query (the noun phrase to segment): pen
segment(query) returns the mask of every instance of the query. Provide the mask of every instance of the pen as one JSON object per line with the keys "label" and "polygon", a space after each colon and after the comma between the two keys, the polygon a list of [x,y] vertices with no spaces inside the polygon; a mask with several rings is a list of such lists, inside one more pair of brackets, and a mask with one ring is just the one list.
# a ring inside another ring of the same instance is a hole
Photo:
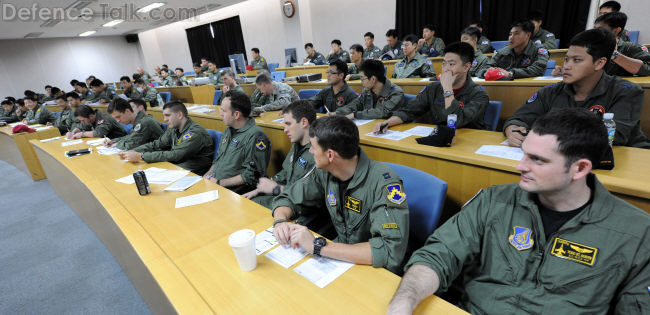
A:
{"label": "pen", "polygon": [[324,107],[328,114],[330,114],[330,112],[327,106],[325,104]]}
{"label": "pen", "polygon": [[528,132],[525,132],[518,129],[516,129],[512,131],[515,132],[519,133],[524,136],[527,136]]}

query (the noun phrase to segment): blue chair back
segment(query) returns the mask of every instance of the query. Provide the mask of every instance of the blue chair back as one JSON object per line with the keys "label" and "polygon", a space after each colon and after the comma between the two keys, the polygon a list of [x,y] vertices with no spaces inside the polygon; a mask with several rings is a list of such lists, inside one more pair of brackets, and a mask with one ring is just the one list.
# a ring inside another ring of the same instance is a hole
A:
{"label": "blue chair back", "polygon": [[502,105],[502,101],[489,101],[489,103],[484,116],[484,122],[489,126],[491,131],[496,131]]}
{"label": "blue chair back", "polygon": [[221,90],[216,89],[214,93],[213,104],[213,105],[217,105],[218,104],[218,100],[220,99],[222,92]]}
{"label": "blue chair back", "polygon": [[183,73],[185,74],[183,75],[196,75],[196,72],[194,71],[188,71]]}
{"label": "blue chair back", "polygon": [[270,73],[271,75],[272,80],[275,81],[281,82],[286,76],[286,71],[275,71]]}
{"label": "blue chair back", "polygon": [[269,71],[269,72],[273,72],[279,67],[279,63],[270,63],[268,64],[267,64]]}
{"label": "blue chair back", "polygon": [[410,227],[409,248],[416,249],[421,247],[429,236],[434,232],[441,214],[447,190],[447,183],[432,175],[422,171],[402,165],[384,162],[387,165],[402,178],[409,208],[409,221]]}
{"label": "blue chair back", "polygon": [[156,81],[151,81],[151,82],[155,87],[159,87],[160,85],[160,83]]}
{"label": "blue chair back", "polygon": [[[164,103],[167,103],[171,101],[171,92],[159,92],[159,94],[161,97]],[[164,104],[159,104],[162,105]]]}
{"label": "blue chair back", "polygon": [[630,43],[631,42],[638,44],[638,40],[640,31],[636,30],[638,31],[628,31],[628,35],[630,39]]}
{"label": "blue chair back", "polygon": [[160,124],[164,132],[165,130],[166,132],[168,125],[166,123],[162,122]]}
{"label": "blue chair back", "polygon": [[54,112],[54,114],[58,119],[60,117],[61,113],[62,112]]}
{"label": "blue chair back", "polygon": [[415,99],[416,95],[412,94],[404,94],[405,102],[405,104],[408,104],[411,100]]}
{"label": "blue chair back", "polygon": [[298,92],[300,100],[304,99],[308,99],[318,94],[321,90],[319,89],[302,89]]}
{"label": "blue chair back", "polygon": [[556,39],[556,48],[558,48],[559,50],[560,39]]}
{"label": "blue chair back", "polygon": [[221,138],[222,133],[216,130],[210,129],[206,129],[206,130],[209,134],[213,140],[214,144],[214,149],[213,160],[216,159]]}
{"label": "blue chair back", "polygon": [[508,41],[492,41],[491,43],[492,47],[496,50],[498,50],[502,48],[508,44]]}
{"label": "blue chair back", "polygon": [[123,128],[126,132],[128,134],[130,134],[132,131],[133,125],[131,124],[124,124],[120,123]]}
{"label": "blue chair back", "polygon": [[387,72],[387,66],[384,66],[384,76],[386,76]]}
{"label": "blue chair back", "polygon": [[556,61],[554,60],[548,60],[546,69],[544,75],[545,76],[551,76],[554,69],[556,65]]}

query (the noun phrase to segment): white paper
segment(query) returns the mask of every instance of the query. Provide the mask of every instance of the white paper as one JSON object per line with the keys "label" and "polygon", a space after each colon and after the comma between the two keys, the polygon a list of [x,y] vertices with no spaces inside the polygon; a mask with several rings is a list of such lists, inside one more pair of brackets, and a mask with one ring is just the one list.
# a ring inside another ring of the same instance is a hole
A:
{"label": "white paper", "polygon": [[[166,169],[159,168],[155,167],[151,167],[143,171],[147,177],[148,181],[150,176],[151,177],[155,175],[154,174],[166,171]],[[132,174],[131,174],[124,177],[118,179],[115,181],[127,184],[134,184],[135,182],[134,178],[133,178]]]}
{"label": "white paper", "polygon": [[85,142],[89,145],[93,146],[97,146],[105,144],[107,141],[108,143],[108,138],[102,138],[100,139],[88,140]]}
{"label": "white paper", "polygon": [[355,125],[360,126],[366,124],[375,120],[376,119],[354,119],[354,121]]}
{"label": "white paper", "polygon": [[192,112],[197,113],[207,113],[216,111],[216,109],[206,108],[197,108],[199,109],[195,109],[191,110]]}
{"label": "white paper", "polygon": [[200,181],[203,178],[200,176],[186,176],[176,181],[172,184],[164,189],[166,191],[183,191],[187,189]]}
{"label": "white paper", "polygon": [[532,80],[539,80],[554,81],[558,81],[564,79],[560,76],[538,76],[540,77],[536,77]]}
{"label": "white paper", "polygon": [[195,103],[195,105],[188,107],[187,110],[191,111],[196,109],[205,108],[209,106],[210,105],[196,105]]}
{"label": "white paper", "polygon": [[208,202],[213,201],[218,199],[218,190],[214,190],[189,196],[176,198],[175,208],[179,208],[191,206]]}
{"label": "white paper", "polygon": [[303,248],[293,249],[290,247],[278,246],[273,250],[267,253],[265,256],[279,264],[285,268],[289,269],[288,268],[295,264],[307,255],[307,252],[302,249]]}
{"label": "white paper", "polygon": [[49,129],[53,127],[54,126],[43,126],[45,127],[41,127],[33,128],[37,131],[39,131]]}
{"label": "white paper", "polygon": [[366,134],[366,136],[374,137],[392,140],[401,140],[410,136],[412,136],[410,134],[403,132],[396,131],[392,130],[387,130],[386,133],[381,134],[376,134],[376,135],[372,132]]}
{"label": "white paper", "polygon": [[111,148],[104,146],[98,146],[97,149],[98,154],[105,155],[113,155],[123,151],[123,150],[120,149],[116,147],[111,147]]}
{"label": "white paper", "polygon": [[47,139],[39,140],[43,143],[54,141],[59,139],[62,137],[54,137],[52,138]]}
{"label": "white paper", "polygon": [[272,121],[278,123],[282,123],[284,122],[284,118],[280,118]]}
{"label": "white paper", "polygon": [[83,141],[82,139],[78,139],[76,140],[69,141],[65,142],[62,142],[61,144],[63,147],[68,146],[79,144],[84,142]]}
{"label": "white paper", "polygon": [[472,77],[472,79],[471,77],[472,81],[477,82],[484,82],[485,80],[484,78]]}
{"label": "white paper", "polygon": [[430,81],[430,78],[424,78],[418,81],[422,82],[426,82]]}
{"label": "white paper", "polygon": [[311,258],[293,270],[321,288],[323,288],[354,266],[354,264],[322,257],[320,258]]}
{"label": "white paper", "polygon": [[42,104],[43,105],[56,105],[56,102],[52,100],[51,101],[47,101]]}
{"label": "white paper", "polygon": [[129,99],[126,95],[122,93],[123,94],[118,94],[118,98],[119,97],[123,99],[128,101]]}
{"label": "white paper", "polygon": [[505,146],[509,145],[509,144],[508,140],[506,140],[500,143],[502,145],[507,145]]}
{"label": "white paper", "polygon": [[18,125],[26,125],[21,122],[17,122],[15,123],[8,124],[8,126],[12,127],[12,128]]}
{"label": "white paper", "polygon": [[402,132],[411,135],[419,136],[424,137],[428,136],[432,133],[434,128],[432,127],[421,126],[417,126]]}
{"label": "white paper", "polygon": [[523,157],[524,153],[520,148],[512,147],[497,145],[483,145],[474,153],[484,155],[519,161]]}
{"label": "white paper", "polygon": [[151,176],[147,175],[147,179],[150,184],[155,184],[168,185],[180,179],[189,174],[189,170],[166,170],[163,172],[159,172],[155,173]]}
{"label": "white paper", "polygon": [[257,234],[255,240],[255,249],[258,256],[262,254],[277,245],[278,243],[273,233],[273,227],[269,228]]}

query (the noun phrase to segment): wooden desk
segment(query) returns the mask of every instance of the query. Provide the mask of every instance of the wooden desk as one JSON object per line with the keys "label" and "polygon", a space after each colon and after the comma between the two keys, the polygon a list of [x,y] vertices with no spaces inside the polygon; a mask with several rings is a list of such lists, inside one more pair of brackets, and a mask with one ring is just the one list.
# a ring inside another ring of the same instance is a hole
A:
{"label": "wooden desk", "polygon": [[[195,86],[185,86],[163,87],[156,87],[155,89],[159,92],[171,92],[171,100],[177,100],[185,103],[208,104],[212,104],[214,99],[214,95],[215,89],[214,85],[210,84]],[[120,94],[125,92],[121,89],[117,89],[116,93]]]}
{"label": "wooden desk", "polygon": [[[312,313],[316,310],[325,310],[329,313],[343,310],[355,314],[375,314],[385,312],[388,303],[401,279],[384,269],[367,266],[355,266],[322,290],[291,270],[282,267],[263,256],[258,256],[258,269],[247,273],[240,271],[233,253],[226,242],[230,233],[243,228],[251,228],[258,232],[271,226],[272,220],[269,210],[209,181],[201,181],[184,192],[163,192],[163,185],[151,185],[152,194],[140,197],[135,186],[115,182],[114,179],[131,174],[135,170],[154,166],[170,169],[179,169],[170,163],[135,164],[122,162],[115,156],[102,156],[94,153],[69,159],[64,157],[60,144],[56,142],[46,143],[31,141],[42,161],[55,192],[71,206],[106,245],[123,268],[154,313],[248,313],[257,312],[285,314],[290,313]],[[175,198],[215,189],[219,190],[219,200],[181,209],[174,209]],[[464,312],[433,295],[418,308],[419,313],[437,312],[447,314],[459,314]],[[68,149],[78,149],[88,145],[76,145]]]}
{"label": "wooden desk", "polygon": [[45,179],[46,175],[29,141],[34,139],[39,140],[47,139],[60,136],[59,128],[53,127],[32,133],[24,133],[12,134],[12,127],[6,126],[0,129],[0,159],[1,159],[13,165],[31,177],[35,181]]}
{"label": "wooden desk", "polygon": [[[89,105],[91,108],[100,110],[101,111],[105,113],[107,113],[107,109],[108,105]],[[61,110],[58,106],[54,105],[45,105],[46,108],[51,112],[61,112]]]}

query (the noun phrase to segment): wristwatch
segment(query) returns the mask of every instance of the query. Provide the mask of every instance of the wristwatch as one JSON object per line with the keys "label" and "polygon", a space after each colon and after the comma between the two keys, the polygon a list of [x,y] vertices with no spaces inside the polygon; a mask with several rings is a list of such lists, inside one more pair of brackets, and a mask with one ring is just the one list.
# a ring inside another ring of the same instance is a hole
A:
{"label": "wristwatch", "polygon": [[617,50],[612,53],[614,54],[612,54],[610,59],[613,61],[618,57],[620,53],[619,52],[618,50]]}
{"label": "wristwatch", "polygon": [[279,184],[275,186],[272,191],[272,194],[276,196],[280,194],[281,190],[281,186]]}
{"label": "wristwatch", "polygon": [[446,98],[447,98],[454,95],[454,92],[452,91],[444,91],[443,95],[445,99]]}
{"label": "wristwatch", "polygon": [[314,239],[313,256],[317,257],[321,257],[320,253],[322,248],[323,247],[327,244],[327,240],[326,239],[321,237],[318,237]]}

